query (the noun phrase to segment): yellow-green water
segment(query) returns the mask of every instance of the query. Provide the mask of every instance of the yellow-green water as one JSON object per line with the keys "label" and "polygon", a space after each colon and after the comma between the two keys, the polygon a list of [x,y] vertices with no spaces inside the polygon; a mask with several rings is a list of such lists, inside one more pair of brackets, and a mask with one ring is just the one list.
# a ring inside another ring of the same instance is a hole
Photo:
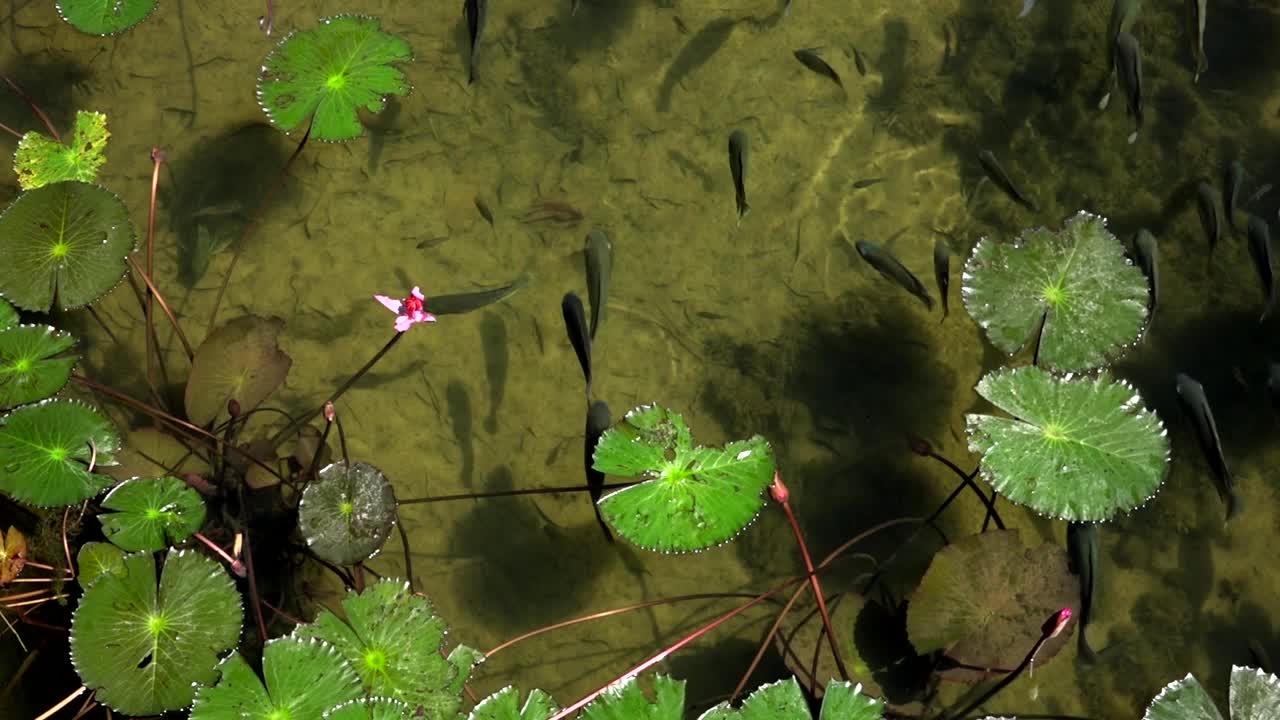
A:
{"label": "yellow-green water", "polygon": [[[414,47],[415,61],[404,69],[416,88],[378,139],[305,147],[286,188],[246,244],[218,316],[277,315],[288,321],[280,342],[295,364],[273,403],[297,412],[314,406],[390,337],[392,317],[370,298],[420,285],[430,296],[504,283],[529,268],[535,283],[502,305],[415,329],[341,404],[351,455],[384,468],[401,497],[580,483],[583,404],[579,371],[560,318],[560,296],[586,290],[581,249],[589,226],[607,229],[616,252],[608,315],[595,343],[595,393],[618,413],[652,400],[682,411],[703,443],[762,433],[772,441],[815,554],[886,518],[927,514],[949,492],[954,477],[906,451],[904,433],[917,432],[966,468],[962,414],[978,406],[972,385],[1002,360],[961,309],[957,259],[947,321],[875,274],[852,251],[853,240],[876,240],[928,279],[935,227],[953,234],[962,253],[982,235],[1008,236],[1031,224],[1055,225],[1080,208],[1103,214],[1123,237],[1146,225],[1161,239],[1164,305],[1146,342],[1119,365],[1170,425],[1175,453],[1167,484],[1149,505],[1106,527],[1092,644],[1116,647],[1096,666],[1074,664],[1074,645],[1005,692],[990,710],[1132,718],[1163,685],[1191,671],[1221,701],[1231,663],[1246,663],[1248,638],[1280,652],[1271,617],[1277,608],[1272,434],[1263,386],[1275,326],[1256,326],[1261,296],[1243,241],[1227,239],[1211,270],[1188,187],[1238,156],[1251,172],[1249,188],[1273,178],[1279,96],[1272,95],[1280,15],[1271,3],[1209,5],[1209,73],[1192,85],[1182,3],[1148,2],[1137,25],[1147,76],[1148,126],[1133,146],[1120,98],[1097,112],[1109,2],[1046,1],[1018,22],[1019,2],[798,0],[778,23],[775,1],[588,1],[571,17],[569,0],[492,1],[478,84],[467,86],[461,2],[278,3],[277,36],[341,11],[372,14]],[[176,212],[201,213],[211,234],[245,211],[217,188],[267,184],[294,141],[268,133],[252,162],[220,164],[209,143],[265,118],[253,98],[257,67],[275,42],[257,29],[258,5],[167,1],[143,25],[116,38],[90,38],[70,29],[47,0],[8,3],[0,19],[0,69],[25,87],[63,128],[76,108],[107,112],[113,135],[101,181],[124,198],[144,228],[153,146],[165,148],[175,172],[162,175],[156,277],[195,342],[204,336],[217,285],[231,258],[223,251],[192,291],[178,282]],[[799,559],[782,517],[771,507],[735,544],[695,556],[660,556],[602,543],[586,497],[576,495],[416,505],[405,511],[417,579],[453,626],[452,639],[484,649],[535,626],[644,599],[695,592],[761,590],[797,570]],[[510,682],[545,688],[567,704],[730,606],[710,600],[626,616],[543,636],[501,653],[479,669],[474,688],[484,694]],[[1246,510],[1225,532],[1210,478],[1173,398],[1174,371],[1200,378],[1213,400]],[[127,286],[97,307],[126,348],[113,345],[82,315],[57,319],[86,337],[85,373],[142,394],[142,321]],[[667,661],[662,669],[688,679],[691,702],[717,697],[731,687],[770,618],[758,612]],[[980,149],[989,147],[1040,202],[1033,216],[986,186],[971,203]],[[735,127],[750,135],[749,216],[737,223],[725,143]],[[539,199],[566,200],[586,215],[576,228],[520,220]],[[1004,505],[1003,515],[1027,540],[1062,540],[1062,526]],[[844,91],[801,66],[790,53],[815,46],[843,77]],[[978,504],[965,495],[943,524],[954,537],[979,526]],[[23,130],[38,128],[20,101],[5,95],[0,120]],[[384,573],[403,573],[396,540],[372,566]],[[186,372],[178,343],[162,332],[170,367]],[[474,208],[477,194],[495,211],[492,229]],[[850,184],[873,175],[889,179],[860,191]],[[867,58],[867,76],[854,70],[852,47]],[[1274,218],[1276,194],[1258,208]]]}

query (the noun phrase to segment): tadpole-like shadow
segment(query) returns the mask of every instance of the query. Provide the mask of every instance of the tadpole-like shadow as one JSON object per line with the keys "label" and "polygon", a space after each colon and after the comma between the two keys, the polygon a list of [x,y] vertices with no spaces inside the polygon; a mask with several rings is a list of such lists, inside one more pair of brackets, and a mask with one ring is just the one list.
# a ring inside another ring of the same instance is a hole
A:
{"label": "tadpole-like shadow", "polygon": [[457,380],[452,380],[447,384],[445,396],[451,428],[461,454],[460,479],[462,487],[472,488],[475,463],[475,455],[473,434],[474,428],[474,414],[469,394],[465,386]]}

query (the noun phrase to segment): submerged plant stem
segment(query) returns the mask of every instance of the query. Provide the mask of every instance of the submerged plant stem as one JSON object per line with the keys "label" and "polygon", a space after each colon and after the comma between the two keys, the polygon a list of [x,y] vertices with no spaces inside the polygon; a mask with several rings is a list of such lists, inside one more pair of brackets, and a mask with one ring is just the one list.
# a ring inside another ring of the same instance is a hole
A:
{"label": "submerged plant stem", "polygon": [[[194,352],[176,317],[162,295],[153,283],[150,274],[144,271],[130,255],[127,258],[132,268],[143,280],[149,292],[147,296],[148,304],[153,296],[169,320],[184,349],[190,362],[194,357]],[[147,321],[148,333],[148,345],[154,343],[154,335],[155,331],[149,317]]]}
{"label": "submerged plant stem", "polygon": [[61,144],[61,139],[56,129],[47,116],[27,93],[11,79],[7,76],[1,74],[0,77],[29,107],[33,112],[42,122],[52,138],[57,142]]}

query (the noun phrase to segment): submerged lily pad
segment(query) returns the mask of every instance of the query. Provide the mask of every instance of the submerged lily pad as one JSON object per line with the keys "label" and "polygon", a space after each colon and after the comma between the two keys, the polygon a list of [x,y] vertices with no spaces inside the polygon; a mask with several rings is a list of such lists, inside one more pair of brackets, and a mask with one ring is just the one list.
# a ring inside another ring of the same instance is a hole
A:
{"label": "submerged lily pad", "polygon": [[762,436],[731,442],[722,449],[694,445],[688,426],[679,414],[652,404],[632,409],[622,421],[604,433],[593,454],[593,468],[608,474],[641,478],[643,482],[605,495],[598,504],[604,519],[624,538],[642,548],[664,552],[684,552],[701,550],[728,542],[749,525],[763,507],[762,490],[771,483],[776,465],[771,447]]}
{"label": "submerged lily pad", "polygon": [[474,707],[469,715],[467,720],[546,720],[558,711],[558,706],[549,694],[537,689],[530,691],[523,706],[519,704],[520,693],[514,686],[507,686],[483,699]]}
{"label": "submerged lily pad", "polygon": [[[963,538],[937,552],[908,605],[907,627],[911,642],[920,655],[940,650],[953,660],[972,668],[988,668],[995,674],[1014,670],[1041,637],[1044,620],[1063,607],[1078,607],[1079,587],[1069,570],[1065,550],[1048,542],[1031,549],[1023,547],[1017,530],[999,530]],[[1072,626],[1044,644],[1036,658],[1037,668],[1056,655],[1072,633]],[[950,680],[977,681],[989,676],[973,669],[957,669],[944,672]]]}
{"label": "submerged lily pad", "polygon": [[78,401],[53,399],[19,407],[0,418],[0,489],[19,501],[42,507],[70,505],[92,497],[113,484],[112,478],[99,472],[105,466],[113,464],[120,447],[119,437],[110,421],[91,407]]}
{"label": "submerged lily pad", "polygon": [[0,408],[7,408],[48,398],[60,390],[67,382],[78,358],[64,354],[75,345],[75,337],[49,326],[21,325],[0,331]]}
{"label": "submerged lily pad", "polygon": [[394,525],[396,513],[394,490],[384,474],[373,465],[357,462],[348,467],[344,460],[324,467],[303,492],[299,507],[299,526],[312,552],[331,563],[348,565],[368,559],[382,548]]}
{"label": "submerged lily pad", "polygon": [[99,577],[105,575],[113,575],[122,576],[126,573],[124,561],[126,555],[125,551],[110,543],[102,542],[89,542],[82,545],[77,555],[76,563],[78,570],[77,581],[83,588],[87,588]]}
{"label": "submerged lily pad", "polygon": [[294,634],[301,639],[317,639],[333,645],[355,670],[367,696],[391,698],[406,703],[417,717],[454,718],[461,705],[462,686],[469,676],[472,666],[482,659],[479,653],[464,646],[457,646],[446,659],[441,653],[447,626],[436,614],[429,600],[410,591],[407,583],[388,579],[380,581],[359,594],[349,594],[342,604],[347,617],[346,622],[327,610],[322,611],[313,623],[296,627]]}
{"label": "submerged lily pad", "polygon": [[73,134],[68,146],[33,131],[25,134],[19,142],[15,155],[15,168],[20,188],[28,190],[57,182],[72,180],[91,183],[97,179],[98,170],[105,161],[105,148],[110,134],[106,127],[106,117],[103,113],[78,111]]}
{"label": "submerged lily pad", "polygon": [[970,450],[982,456],[982,477],[1007,499],[1053,517],[1071,521],[1105,521],[1119,512],[1135,509],[1153,496],[1165,478],[1170,457],[1167,432],[1156,414],[1142,406],[1142,399],[1132,386],[1103,374],[1098,377],[1058,378],[1034,366],[991,372],[978,383],[977,392],[1011,417],[970,414],[966,417]]}
{"label": "submerged lily pad", "polygon": [[220,679],[215,686],[199,688],[189,720],[243,720],[247,718],[272,719],[328,717],[328,712],[361,696],[360,684],[351,667],[330,644],[286,637],[269,640],[264,647],[262,661],[265,684],[239,653],[235,651],[219,665]]}
{"label": "submerged lily pad", "polygon": [[1147,317],[1148,284],[1142,272],[1126,258],[1122,243],[1107,230],[1102,217],[1082,212],[1069,219],[1060,233],[1041,228],[1028,230],[1011,243],[983,237],[975,247],[965,267],[962,296],[969,313],[986,332],[993,345],[1011,355],[1035,340],[1039,328],[1039,362],[1058,371],[1081,371],[1105,365],[1137,339]]}
{"label": "submerged lily pad", "polygon": [[117,196],[100,187],[75,181],[53,183],[22,193],[0,216],[0,256],[6,260],[0,264],[0,294],[19,308],[46,313],[56,301],[62,310],[76,309],[95,301],[117,286],[126,271],[125,257],[135,249],[136,237],[125,206]]}
{"label": "submerged lily pad", "polygon": [[110,492],[102,502],[103,508],[117,512],[99,514],[99,518],[105,535],[111,542],[126,551],[156,551],[184,541],[203,526],[207,510],[202,498],[182,480],[169,476],[153,478],[136,478],[120,484]]}
{"label": "submerged lily pad", "polygon": [[156,7],[158,0],[59,0],[56,4],[60,16],[68,23],[80,31],[90,34],[103,36],[122,32],[145,20]]}
{"label": "submerged lily pad", "polygon": [[383,108],[387,94],[406,95],[411,88],[403,73],[390,64],[413,60],[408,43],[380,29],[377,18],[342,15],[321,20],[320,27],[292,33],[282,40],[264,61],[257,91],[260,104],[273,124],[288,132],[299,128],[312,117],[311,138],[327,141],[341,141],[359,137],[365,130],[357,115],[358,108],[378,114]]}
{"label": "submerged lily pad", "polygon": [[229,400],[234,399],[239,403],[242,413],[251,411],[277,389],[288,374],[293,360],[278,347],[278,337],[284,326],[284,320],[248,315],[230,321],[209,334],[196,350],[185,392],[185,407],[190,421],[204,426],[226,411]]}
{"label": "submerged lily pad", "polygon": [[72,620],[70,655],[84,685],[96,691],[97,701],[127,715],[153,715],[190,706],[197,684],[211,684],[217,677],[218,654],[234,647],[239,640],[242,613],[239,594],[230,577],[216,562],[193,552],[169,550],[158,583],[154,555],[146,551],[125,556],[123,574],[103,574],[86,589]]}

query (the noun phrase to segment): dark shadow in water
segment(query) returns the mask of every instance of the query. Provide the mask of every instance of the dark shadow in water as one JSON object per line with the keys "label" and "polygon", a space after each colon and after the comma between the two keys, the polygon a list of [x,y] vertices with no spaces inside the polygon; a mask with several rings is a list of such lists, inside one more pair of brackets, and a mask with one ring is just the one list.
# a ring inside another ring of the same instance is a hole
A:
{"label": "dark shadow in water", "polygon": [[498,426],[498,412],[503,401],[509,369],[509,358],[508,335],[504,321],[499,312],[491,311],[482,315],[480,328],[486,375],[489,387],[489,411],[484,422],[486,431],[491,434],[496,433]]}
{"label": "dark shadow in water", "polygon": [[883,81],[880,91],[868,98],[868,108],[879,112],[894,111],[900,106],[903,96],[911,82],[908,69],[907,54],[910,48],[910,30],[906,22],[896,17],[885,24],[885,35],[882,54],[872,63],[882,75]]}
{"label": "dark shadow in water", "polygon": [[[473,561],[449,575],[452,582],[477,620],[506,635],[544,624],[550,619],[566,618],[581,611],[582,596],[609,554],[598,552],[602,541],[595,523],[584,523],[572,529],[560,529],[546,520],[538,510],[536,499],[525,497],[503,497],[478,500],[459,522],[451,537],[449,555]],[[529,478],[514,478],[508,466],[502,466],[487,474],[483,490],[500,491],[531,485]]]}
{"label": "dark shadow in water", "polygon": [[[63,139],[67,141],[74,125],[74,115],[78,108],[73,97],[77,86],[95,77],[89,67],[77,64],[60,55],[57,60],[49,60],[49,54],[37,56],[21,56],[0,68],[0,72],[15,82],[47,116]],[[49,132],[23,99],[14,93],[7,85],[0,83],[0,122],[19,132],[35,130],[45,135]]]}
{"label": "dark shadow in water", "polygon": [[[757,651],[762,634],[751,639],[731,638],[719,641],[696,644],[673,656],[665,663],[664,673],[687,682],[685,698],[687,717],[697,717],[726,698],[733,690]],[[776,652],[767,651],[746,686],[744,697],[763,684],[785,679],[791,676]],[[741,705],[743,697],[735,700],[735,706]],[[668,639],[667,644],[676,640],[674,636]]]}
{"label": "dark shadow in water", "polygon": [[656,109],[660,112],[670,112],[674,90],[684,79],[707,64],[726,43],[739,21],[728,17],[717,17],[695,32],[687,41],[667,68],[657,94]]}
{"label": "dark shadow in water", "polygon": [[466,387],[456,380],[449,382],[446,388],[446,403],[454,438],[461,452],[460,479],[462,486],[468,488],[474,487],[473,479],[475,464],[475,456],[473,436],[474,426],[474,414],[470,397]]}
{"label": "dark shadow in water", "polygon": [[[1232,93],[1242,97],[1267,97],[1275,90],[1275,69],[1280,63],[1280,46],[1275,41],[1280,35],[1280,17],[1265,3],[1236,2],[1226,6],[1210,7],[1210,15],[1204,39],[1208,68],[1197,85],[1204,89],[1228,87]],[[1174,59],[1180,64],[1176,71],[1190,77],[1192,73],[1189,39],[1179,43]]]}

